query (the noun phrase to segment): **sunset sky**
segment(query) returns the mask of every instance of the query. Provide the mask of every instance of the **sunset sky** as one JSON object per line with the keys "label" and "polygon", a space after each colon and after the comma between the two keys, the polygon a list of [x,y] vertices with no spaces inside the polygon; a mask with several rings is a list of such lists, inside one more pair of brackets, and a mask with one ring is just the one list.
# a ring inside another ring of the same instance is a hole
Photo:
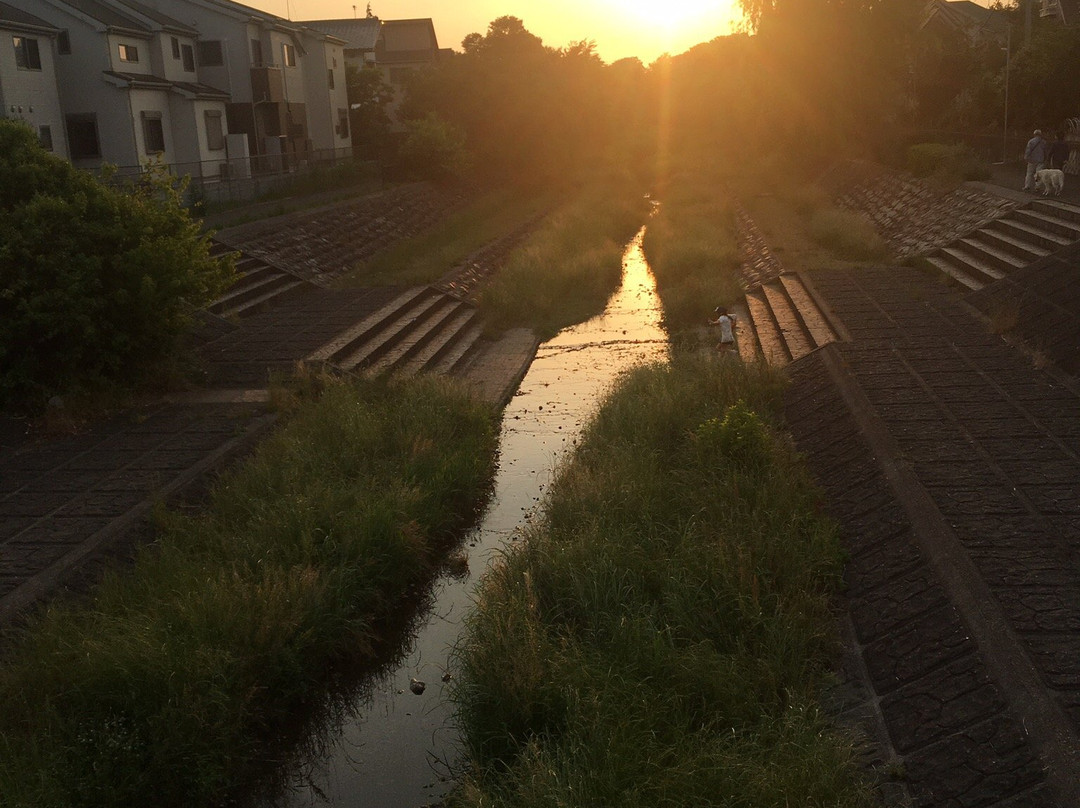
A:
{"label": "sunset sky", "polygon": [[[541,38],[547,46],[561,47],[578,40],[591,39],[596,42],[599,55],[607,62],[634,55],[647,64],[665,52],[677,54],[700,42],[730,33],[741,17],[736,0],[555,0],[524,2],[520,0],[372,0],[372,13],[384,19],[433,18],[440,46],[459,49],[463,37],[472,32],[485,33],[490,20],[509,14],[523,19],[527,29]],[[240,0],[248,5],[294,20],[345,18],[354,16],[353,0]],[[356,15],[364,16],[366,0],[356,2]]]}

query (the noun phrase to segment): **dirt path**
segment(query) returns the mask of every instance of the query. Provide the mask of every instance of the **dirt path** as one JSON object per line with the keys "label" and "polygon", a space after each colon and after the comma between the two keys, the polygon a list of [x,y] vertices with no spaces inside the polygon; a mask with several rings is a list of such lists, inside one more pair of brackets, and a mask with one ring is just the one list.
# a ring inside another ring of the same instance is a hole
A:
{"label": "dirt path", "polygon": [[892,268],[815,274],[815,283],[852,334],[853,342],[830,346],[793,365],[789,409],[793,430],[825,489],[850,549],[847,601],[852,643],[848,667],[849,712],[880,737],[893,791],[907,792],[915,806],[1080,806],[1080,490],[1080,388],[1070,377],[1034,368],[1030,357],[989,333],[954,292],[913,269]]}

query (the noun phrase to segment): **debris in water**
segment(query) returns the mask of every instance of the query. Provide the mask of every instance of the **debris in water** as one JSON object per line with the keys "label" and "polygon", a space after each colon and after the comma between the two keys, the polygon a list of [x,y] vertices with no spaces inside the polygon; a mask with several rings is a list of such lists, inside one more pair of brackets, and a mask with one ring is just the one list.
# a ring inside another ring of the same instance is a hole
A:
{"label": "debris in water", "polygon": [[414,678],[410,678],[410,689],[413,694],[418,695],[423,694],[426,688],[426,684],[425,683]]}

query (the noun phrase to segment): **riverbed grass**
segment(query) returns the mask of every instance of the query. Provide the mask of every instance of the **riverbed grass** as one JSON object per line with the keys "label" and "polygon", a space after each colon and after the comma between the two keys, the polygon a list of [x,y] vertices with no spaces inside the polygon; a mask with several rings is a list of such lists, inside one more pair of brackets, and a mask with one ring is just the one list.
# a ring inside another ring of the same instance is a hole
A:
{"label": "riverbed grass", "polygon": [[141,552],[133,569],[111,574],[85,599],[59,601],[7,640],[0,674],[0,802],[5,806],[202,806],[222,804],[244,775],[274,747],[271,740],[301,707],[317,701],[335,664],[364,657],[379,640],[379,626],[432,569],[441,550],[472,516],[490,486],[497,435],[492,411],[444,381],[425,379],[407,383],[329,384],[319,400],[301,405],[243,466],[218,481],[204,513],[163,513],[159,541]]}
{"label": "riverbed grass", "polygon": [[513,189],[500,189],[487,192],[423,233],[399,241],[337,280],[337,286],[414,285],[434,283],[478,249],[500,237],[530,224],[555,205],[555,197],[549,194],[526,193]]}
{"label": "riverbed grass", "polygon": [[622,276],[622,255],[626,243],[644,223],[648,212],[648,204],[642,192],[632,183],[605,183],[577,192],[574,198],[551,215],[523,245],[512,253],[507,263],[481,294],[480,305],[491,331],[499,331],[513,327],[531,328],[544,340],[563,328],[583,321],[602,312],[607,301],[618,286]]}
{"label": "riverbed grass", "polygon": [[870,806],[872,802],[858,772],[856,744],[824,716],[817,702],[837,642],[829,600],[840,584],[842,558],[835,527],[820,514],[818,495],[776,422],[782,384],[774,371],[699,353],[633,372],[610,396],[553,485],[542,519],[484,580],[457,657],[460,668],[454,691],[472,767],[449,805],[527,808],[545,806]]}
{"label": "riverbed grass", "polygon": [[688,175],[669,185],[670,189],[663,195],[659,212],[649,223],[643,246],[654,275],[663,306],[665,327],[672,338],[678,341],[680,333],[690,331],[704,325],[718,305],[730,306],[743,296],[743,288],[739,271],[740,259],[737,242],[734,212],[725,185],[708,176]]}

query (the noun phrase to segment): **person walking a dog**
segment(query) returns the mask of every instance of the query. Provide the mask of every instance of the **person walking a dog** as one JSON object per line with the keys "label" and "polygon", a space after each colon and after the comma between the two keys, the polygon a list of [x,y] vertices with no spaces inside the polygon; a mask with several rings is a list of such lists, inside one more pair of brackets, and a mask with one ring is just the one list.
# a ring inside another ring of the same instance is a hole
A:
{"label": "person walking a dog", "polygon": [[1036,172],[1045,167],[1049,145],[1042,135],[1041,130],[1036,129],[1026,145],[1024,155],[1027,166],[1023,190],[1027,191],[1034,190]]}
{"label": "person walking a dog", "polygon": [[1049,167],[1053,169],[1058,169],[1063,170],[1070,157],[1070,146],[1066,141],[1063,133],[1057,132],[1055,142],[1049,146],[1048,155]]}
{"label": "person walking a dog", "polygon": [[734,334],[735,318],[734,314],[729,314],[726,308],[722,306],[718,306],[714,311],[716,318],[708,321],[710,325],[720,326],[720,341],[716,347],[722,352],[726,352],[729,349],[735,347],[735,338]]}

